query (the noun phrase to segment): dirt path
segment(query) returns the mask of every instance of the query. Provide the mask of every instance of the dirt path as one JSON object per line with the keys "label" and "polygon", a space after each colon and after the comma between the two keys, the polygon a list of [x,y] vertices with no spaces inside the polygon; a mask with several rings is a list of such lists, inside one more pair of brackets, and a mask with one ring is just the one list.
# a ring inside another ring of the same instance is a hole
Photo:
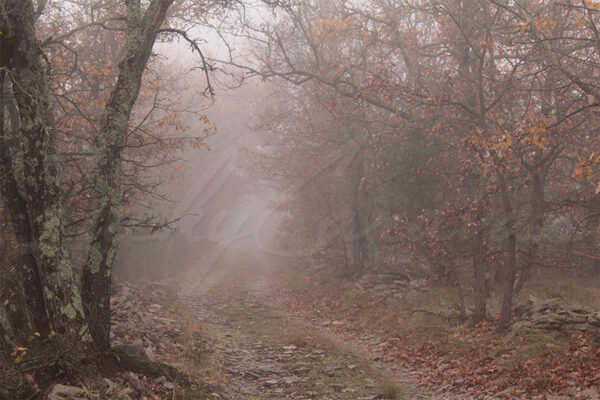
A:
{"label": "dirt path", "polygon": [[248,292],[235,292],[233,296],[210,294],[188,296],[182,300],[204,324],[210,325],[214,347],[212,361],[213,365],[220,369],[229,399],[378,399],[383,393],[390,398],[423,399],[407,381],[397,382],[398,378],[349,349],[333,337],[311,329],[295,321],[290,320],[278,310],[266,305],[256,296]]}
{"label": "dirt path", "polygon": [[194,316],[199,319],[211,336],[211,367],[226,392],[223,396],[228,399],[386,399],[449,399],[454,397],[427,394],[418,389],[409,374],[391,368],[379,360],[370,356],[368,347],[359,342],[349,342],[325,327],[301,321],[288,314],[279,307],[269,291],[271,270],[266,267],[247,266],[243,268],[224,265],[205,275],[202,282],[196,283],[182,297],[183,302]]}

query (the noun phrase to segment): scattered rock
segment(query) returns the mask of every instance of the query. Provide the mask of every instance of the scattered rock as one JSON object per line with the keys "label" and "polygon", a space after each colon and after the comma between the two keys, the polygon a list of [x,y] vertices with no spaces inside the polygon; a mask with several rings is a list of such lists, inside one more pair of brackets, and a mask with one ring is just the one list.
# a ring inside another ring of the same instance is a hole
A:
{"label": "scattered rock", "polygon": [[132,358],[144,360],[149,360],[146,351],[144,347],[140,345],[130,344],[120,344],[113,346],[113,349],[122,352],[126,355]]}
{"label": "scattered rock", "polygon": [[148,360],[153,361],[155,361],[156,358],[153,351],[152,346],[150,346],[145,348],[144,347],[144,351]]}
{"label": "scattered rock", "polygon": [[134,389],[127,387],[129,388],[125,388],[120,391],[119,392],[117,395],[118,398],[124,398],[125,396],[130,397],[128,396],[134,392]]}
{"label": "scattered rock", "polygon": [[161,376],[158,378],[156,378],[151,381],[152,383],[156,385],[160,385],[165,383],[167,382],[167,378],[165,376]]}
{"label": "scattered rock", "polygon": [[340,384],[330,384],[330,387],[336,392],[341,393],[343,391],[344,387],[344,385]]}
{"label": "scattered rock", "polygon": [[519,316],[519,320],[512,325],[511,329],[504,340],[511,340],[520,331],[524,329],[557,330],[566,328],[581,331],[596,333],[600,333],[600,317],[599,313],[590,312],[579,306],[570,306],[566,304],[560,299],[555,298],[545,299],[541,299],[534,296],[530,296],[527,302],[516,307],[515,314]]}
{"label": "scattered rock", "polygon": [[135,373],[129,372],[125,376],[128,382],[136,391],[141,392],[143,391],[143,387],[138,377]]}
{"label": "scattered rock", "polygon": [[52,389],[47,398],[49,400],[72,400],[87,399],[87,394],[85,390],[80,387],[68,386],[60,384],[56,384]]}
{"label": "scattered rock", "polygon": [[302,381],[303,380],[299,377],[295,375],[291,375],[293,376],[284,377],[283,379],[284,383],[289,385],[292,384],[297,383]]}
{"label": "scattered rock", "polygon": [[516,387],[509,387],[495,394],[494,396],[498,398],[508,398],[514,392],[515,388]]}
{"label": "scattered rock", "polygon": [[600,393],[596,390],[592,388],[589,388],[582,391],[580,397],[581,398],[589,400],[596,400],[600,399]]}

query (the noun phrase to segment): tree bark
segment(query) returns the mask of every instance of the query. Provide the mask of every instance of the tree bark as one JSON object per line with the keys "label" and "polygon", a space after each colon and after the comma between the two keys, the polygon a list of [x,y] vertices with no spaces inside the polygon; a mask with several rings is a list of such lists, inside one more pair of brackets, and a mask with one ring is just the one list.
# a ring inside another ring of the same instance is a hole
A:
{"label": "tree bark", "polygon": [[507,260],[504,277],[503,288],[503,295],[499,325],[499,329],[503,330],[507,328],[512,318],[512,304],[516,271],[516,234],[514,230],[514,215],[508,186],[502,171],[496,170],[502,197],[502,201],[505,217],[506,248]]}
{"label": "tree bark", "polygon": [[99,134],[96,138],[97,153],[93,189],[94,201],[92,239],[82,279],[82,295],[94,344],[101,350],[108,350],[110,346],[110,302],[112,267],[118,244],[118,239],[122,191],[121,182],[122,154],[126,139],[129,119],[140,89],[144,70],[151,55],[155,39],[164,20],[168,9],[174,0],[153,0],[142,15],[140,2],[135,0],[127,0],[127,22],[129,26],[124,59],[119,63],[119,75],[102,115]]}
{"label": "tree bark", "polygon": [[[474,284],[474,305],[475,307],[472,319],[474,326],[485,320],[486,316],[487,281],[486,274],[485,253],[486,253],[481,230],[482,228],[478,226],[473,238],[473,252]],[[476,223],[481,223],[480,217]]]}
{"label": "tree bark", "polygon": [[[83,322],[83,309],[68,255],[63,244],[59,165],[53,125],[54,119],[50,104],[46,71],[42,61],[42,52],[35,33],[33,4],[29,1],[15,0],[5,0],[0,5],[0,24],[12,36],[12,40],[2,40],[0,47],[0,65],[10,72],[14,97],[18,110],[19,124],[15,137],[19,138],[22,151],[22,178],[18,182],[12,170],[12,160],[5,141],[2,145],[2,169],[7,173],[1,195],[13,220],[23,255],[20,266],[29,285],[27,296],[32,296],[31,303],[37,330],[54,330],[74,338],[79,336],[86,331]],[[44,321],[43,313],[47,316],[48,322]]]}
{"label": "tree bark", "polygon": [[353,233],[352,238],[353,268],[353,272],[356,273],[364,270],[365,266],[365,260],[368,249],[368,244],[366,238],[366,233],[364,228],[362,215],[363,211],[360,189],[361,180],[364,173],[364,169],[359,152],[352,161],[351,182],[351,200]]}

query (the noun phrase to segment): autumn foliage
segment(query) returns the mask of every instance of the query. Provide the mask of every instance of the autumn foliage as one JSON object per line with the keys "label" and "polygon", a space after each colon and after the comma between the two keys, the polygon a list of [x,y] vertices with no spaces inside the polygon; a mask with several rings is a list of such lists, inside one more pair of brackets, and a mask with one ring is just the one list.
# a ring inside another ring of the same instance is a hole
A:
{"label": "autumn foliage", "polygon": [[598,158],[597,120],[600,95],[595,74],[600,57],[596,43],[600,6],[595,2],[424,1],[375,0],[353,4],[346,2],[279,2],[273,9],[275,23],[247,23],[244,33],[255,44],[248,65],[227,62],[241,69],[242,76],[257,75],[280,82],[257,130],[269,145],[256,156],[263,171],[280,182],[284,196],[278,207],[291,213],[286,225],[295,240],[319,262],[339,264],[350,275],[384,267],[413,274],[414,265],[427,265],[429,273],[460,289],[459,308],[463,319],[475,324],[490,318],[487,302],[492,286],[501,299],[500,328],[510,325],[514,297],[534,275],[568,269],[583,274],[597,272],[592,260],[597,228]]}

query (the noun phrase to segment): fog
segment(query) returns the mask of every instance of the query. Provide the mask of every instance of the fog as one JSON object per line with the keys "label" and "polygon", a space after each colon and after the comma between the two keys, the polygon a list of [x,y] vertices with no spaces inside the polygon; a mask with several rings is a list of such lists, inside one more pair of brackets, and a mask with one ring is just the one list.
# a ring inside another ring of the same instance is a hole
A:
{"label": "fog", "polygon": [[314,399],[600,399],[600,201],[600,77],[600,3],[594,0],[580,2],[479,0],[253,1],[197,0],[1,0],[0,11],[0,399]]}

